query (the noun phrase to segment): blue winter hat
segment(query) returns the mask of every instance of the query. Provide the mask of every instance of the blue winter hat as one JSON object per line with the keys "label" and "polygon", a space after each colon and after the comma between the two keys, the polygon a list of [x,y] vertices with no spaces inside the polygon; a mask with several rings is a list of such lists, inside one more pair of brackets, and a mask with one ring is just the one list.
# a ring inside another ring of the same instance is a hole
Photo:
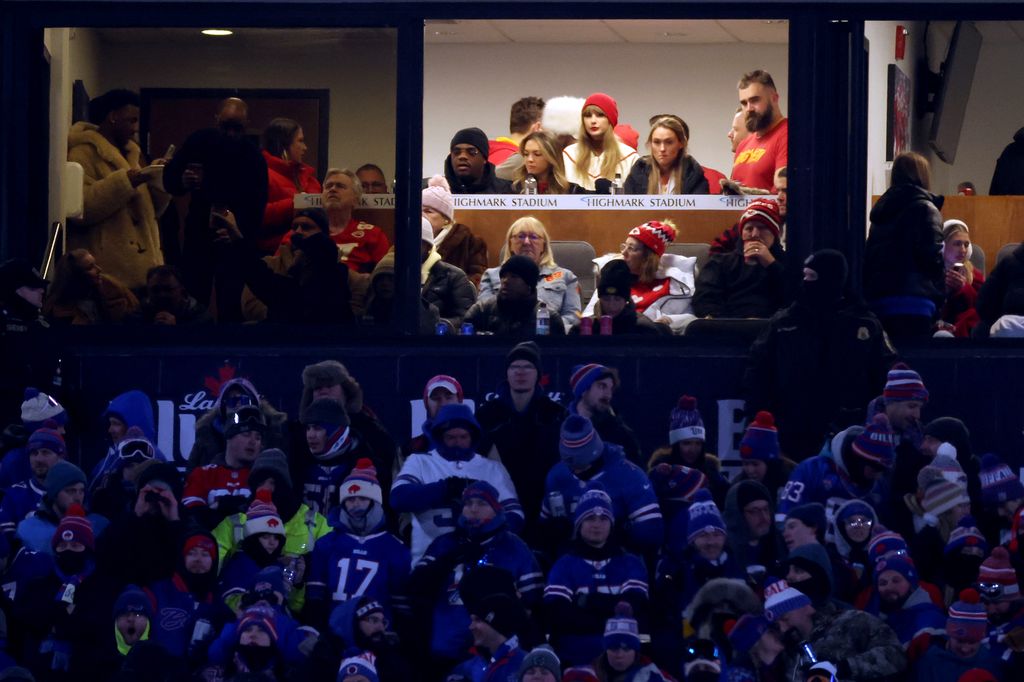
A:
{"label": "blue winter hat", "polygon": [[748,427],[739,447],[740,456],[744,460],[754,460],[768,462],[779,458],[779,447],[778,434],[772,413],[765,411],[759,411],[756,415],[754,420]]}
{"label": "blue winter hat", "polygon": [[578,365],[573,368],[570,378],[570,386],[575,400],[579,400],[586,391],[597,381],[604,378],[612,378],[615,386],[617,387],[619,383],[617,370],[595,363],[590,363],[583,365]]}
{"label": "blue winter hat", "polygon": [[587,467],[599,458],[604,453],[604,444],[590,420],[585,417],[575,414],[570,414],[561,426],[559,449],[562,461],[572,469],[581,469]]}
{"label": "blue winter hat", "polygon": [[750,651],[753,647],[768,630],[770,626],[769,621],[761,614],[743,614],[738,620],[733,622],[731,628],[727,625],[729,641],[735,651],[744,653]]}
{"label": "blue winter hat", "polygon": [[26,452],[30,454],[34,451],[42,449],[47,449],[62,457],[66,451],[65,441],[58,431],[52,428],[42,427],[34,431],[29,437],[25,448]]}
{"label": "blue winter hat", "polygon": [[903,576],[911,586],[911,590],[917,589],[919,582],[919,575],[911,559],[898,555],[878,560],[874,569],[875,584],[877,588],[878,580],[884,571],[895,571]]}
{"label": "blue winter hat", "polygon": [[431,435],[435,443],[442,443],[444,431],[454,428],[463,428],[470,432],[473,444],[478,443],[481,435],[481,429],[470,407],[460,402],[443,406],[438,412],[432,423],[431,430]]}
{"label": "blue winter hat", "polygon": [[249,586],[249,591],[255,594],[262,592],[268,589],[283,596],[287,596],[288,592],[285,586],[285,582],[282,567],[277,565],[272,565],[264,568],[255,574]]}
{"label": "blue winter hat", "polygon": [[154,617],[154,607],[153,602],[149,595],[138,586],[129,584],[121,593],[114,604],[113,615],[115,619],[121,615],[131,612],[144,614],[151,621]]}
{"label": "blue winter hat", "polygon": [[45,492],[43,498],[45,504],[52,505],[61,491],[70,486],[79,483],[86,484],[87,480],[83,471],[78,467],[63,459],[50,468],[44,480],[44,486]]}
{"label": "blue winter hat", "polygon": [[616,605],[614,616],[606,621],[602,644],[605,650],[614,649],[625,647],[639,651],[641,646],[638,623],[633,616],[632,608],[629,603],[623,601]]}
{"label": "blue winter hat", "polygon": [[996,455],[991,452],[982,457],[980,475],[983,505],[989,508],[994,508],[1009,500],[1024,498],[1024,486],[1017,475]]}
{"label": "blue winter hat", "polygon": [[613,505],[611,498],[599,483],[591,483],[587,490],[581,496],[577,504],[574,517],[574,526],[573,537],[577,537],[582,522],[591,516],[606,516],[614,524],[615,519]]}
{"label": "blue winter hat", "polygon": [[786,614],[812,604],[811,599],[798,590],[788,585],[787,581],[770,578],[766,582],[767,586],[764,593],[765,603],[765,616],[768,621],[774,622]]}
{"label": "blue winter hat", "polygon": [[350,657],[343,660],[340,665],[337,677],[337,682],[342,682],[351,677],[361,676],[366,678],[370,682],[379,682],[379,679],[374,660],[372,660],[373,654],[366,653]]}
{"label": "blue winter hat", "polygon": [[689,508],[689,519],[687,525],[687,543],[693,542],[698,535],[707,532],[713,533],[718,532],[726,534],[726,527],[722,515],[713,500],[710,492],[706,489],[700,489],[694,497],[694,502]]}
{"label": "blue winter hat", "polygon": [[988,546],[984,536],[978,528],[974,519],[971,515],[966,515],[959,521],[957,526],[951,532],[944,551],[947,555],[959,552],[966,547],[975,547],[980,548],[982,554],[988,556]]}

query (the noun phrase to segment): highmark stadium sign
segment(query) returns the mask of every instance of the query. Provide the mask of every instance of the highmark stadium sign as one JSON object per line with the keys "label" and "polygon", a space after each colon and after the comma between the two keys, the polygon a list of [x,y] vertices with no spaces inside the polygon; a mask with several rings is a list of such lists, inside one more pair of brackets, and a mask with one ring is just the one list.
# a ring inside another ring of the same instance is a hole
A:
{"label": "highmark stadium sign", "polygon": [[[453,195],[455,209],[472,210],[594,210],[656,210],[741,211],[756,197],[747,195],[558,195],[477,194],[473,195]],[[395,196],[390,194],[365,194],[360,197],[359,207],[367,209],[393,209],[395,205]],[[319,206],[321,194],[296,194],[294,199],[295,209]]]}

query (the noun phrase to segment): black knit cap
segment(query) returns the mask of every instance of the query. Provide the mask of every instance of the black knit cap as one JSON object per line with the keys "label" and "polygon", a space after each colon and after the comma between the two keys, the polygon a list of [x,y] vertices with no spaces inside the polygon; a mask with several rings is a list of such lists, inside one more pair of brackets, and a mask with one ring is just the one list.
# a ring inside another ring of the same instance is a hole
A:
{"label": "black knit cap", "polygon": [[310,219],[320,228],[321,232],[329,233],[329,222],[325,210],[321,208],[310,207],[301,209],[295,212],[292,221],[300,217],[305,217]]}
{"label": "black knit cap", "polygon": [[487,135],[480,128],[474,127],[458,130],[453,137],[450,144],[450,149],[454,149],[457,144],[468,144],[477,148],[484,157],[489,156],[489,143]]}
{"label": "black knit cap", "polygon": [[507,274],[512,274],[521,278],[531,289],[535,290],[540,276],[540,272],[538,266],[531,258],[521,255],[514,255],[509,258],[501,267],[499,271],[499,277],[503,277]]}
{"label": "black knit cap", "polygon": [[525,341],[516,345],[506,356],[506,370],[515,360],[524,360],[532,364],[536,369],[539,375],[542,371],[540,348],[534,341]]}
{"label": "black knit cap", "polygon": [[606,264],[601,271],[598,292],[598,296],[615,295],[629,300],[631,291],[632,277],[628,266],[624,260],[616,259]]}
{"label": "black knit cap", "polygon": [[152,481],[161,481],[169,486],[175,499],[181,500],[183,492],[183,485],[181,477],[176,467],[169,462],[155,461],[146,464],[138,476],[136,482],[136,487],[139,491]]}

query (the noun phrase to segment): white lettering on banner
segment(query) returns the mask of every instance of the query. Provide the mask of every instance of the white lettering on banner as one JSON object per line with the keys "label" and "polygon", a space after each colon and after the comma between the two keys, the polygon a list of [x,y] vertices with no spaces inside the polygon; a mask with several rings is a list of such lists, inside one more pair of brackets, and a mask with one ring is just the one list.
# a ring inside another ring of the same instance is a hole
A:
{"label": "white lettering on banner", "polygon": [[[176,463],[187,460],[195,441],[195,428],[196,418],[194,414],[178,414],[178,448],[176,453],[174,449],[174,433],[175,409],[174,402],[169,400],[157,400],[157,440],[159,449]],[[185,410],[190,396],[186,396],[186,403],[179,405],[178,409]],[[205,391],[200,391],[197,395],[205,396]],[[213,401],[209,401],[211,408]]]}
{"label": "white lettering on banner", "polygon": [[319,208],[322,204],[322,195],[313,193],[296,193],[293,197],[293,209],[298,210],[309,208]]}
{"label": "white lettering on banner", "polygon": [[211,398],[207,398],[207,393],[204,389],[194,393],[186,394],[182,403],[178,405],[178,410],[184,412],[206,412],[213,408],[215,404],[215,399]]}
{"label": "white lettering on banner", "polygon": [[744,432],[744,415],[745,401],[738,399],[725,399],[717,401],[718,407],[718,425],[717,454],[723,466],[724,472],[729,480],[738,471],[740,462],[738,443]]}
{"label": "white lettering on banner", "polygon": [[[716,195],[636,195],[632,196],[610,195],[480,195],[453,195],[454,204],[456,209],[499,210],[521,211],[525,209],[562,210],[661,210],[742,211],[754,197],[750,196]],[[360,208],[376,208],[393,209],[395,205],[394,195],[363,195],[358,203]],[[319,206],[320,195],[302,195],[316,198],[315,206]],[[296,208],[300,208],[297,200],[300,195],[296,195]],[[767,194],[765,198],[776,198]]]}

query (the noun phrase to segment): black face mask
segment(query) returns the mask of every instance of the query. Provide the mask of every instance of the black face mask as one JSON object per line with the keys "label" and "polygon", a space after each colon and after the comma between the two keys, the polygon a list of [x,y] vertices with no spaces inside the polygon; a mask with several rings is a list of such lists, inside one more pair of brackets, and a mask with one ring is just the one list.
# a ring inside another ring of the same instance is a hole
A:
{"label": "black face mask", "polygon": [[977,580],[983,558],[978,556],[971,556],[960,553],[956,553],[947,557],[944,566],[944,572],[947,584],[954,589],[955,593],[959,594],[959,591],[973,585]]}
{"label": "black face mask", "polygon": [[802,581],[789,581],[789,585],[798,590],[810,598],[813,604],[820,605],[827,601],[830,596],[830,592],[827,582],[827,578],[817,579],[813,577]]}
{"label": "black face mask", "polygon": [[87,552],[65,551],[56,553],[55,561],[63,574],[70,576],[81,574],[86,568],[88,560]]}
{"label": "black face mask", "polygon": [[698,670],[692,672],[686,676],[686,682],[718,682],[721,678],[721,674],[708,670]]}
{"label": "black face mask", "polygon": [[277,655],[275,647],[271,646],[267,647],[249,644],[250,645],[237,645],[236,650],[239,657],[248,669],[252,672],[259,672],[268,669],[273,665]]}

